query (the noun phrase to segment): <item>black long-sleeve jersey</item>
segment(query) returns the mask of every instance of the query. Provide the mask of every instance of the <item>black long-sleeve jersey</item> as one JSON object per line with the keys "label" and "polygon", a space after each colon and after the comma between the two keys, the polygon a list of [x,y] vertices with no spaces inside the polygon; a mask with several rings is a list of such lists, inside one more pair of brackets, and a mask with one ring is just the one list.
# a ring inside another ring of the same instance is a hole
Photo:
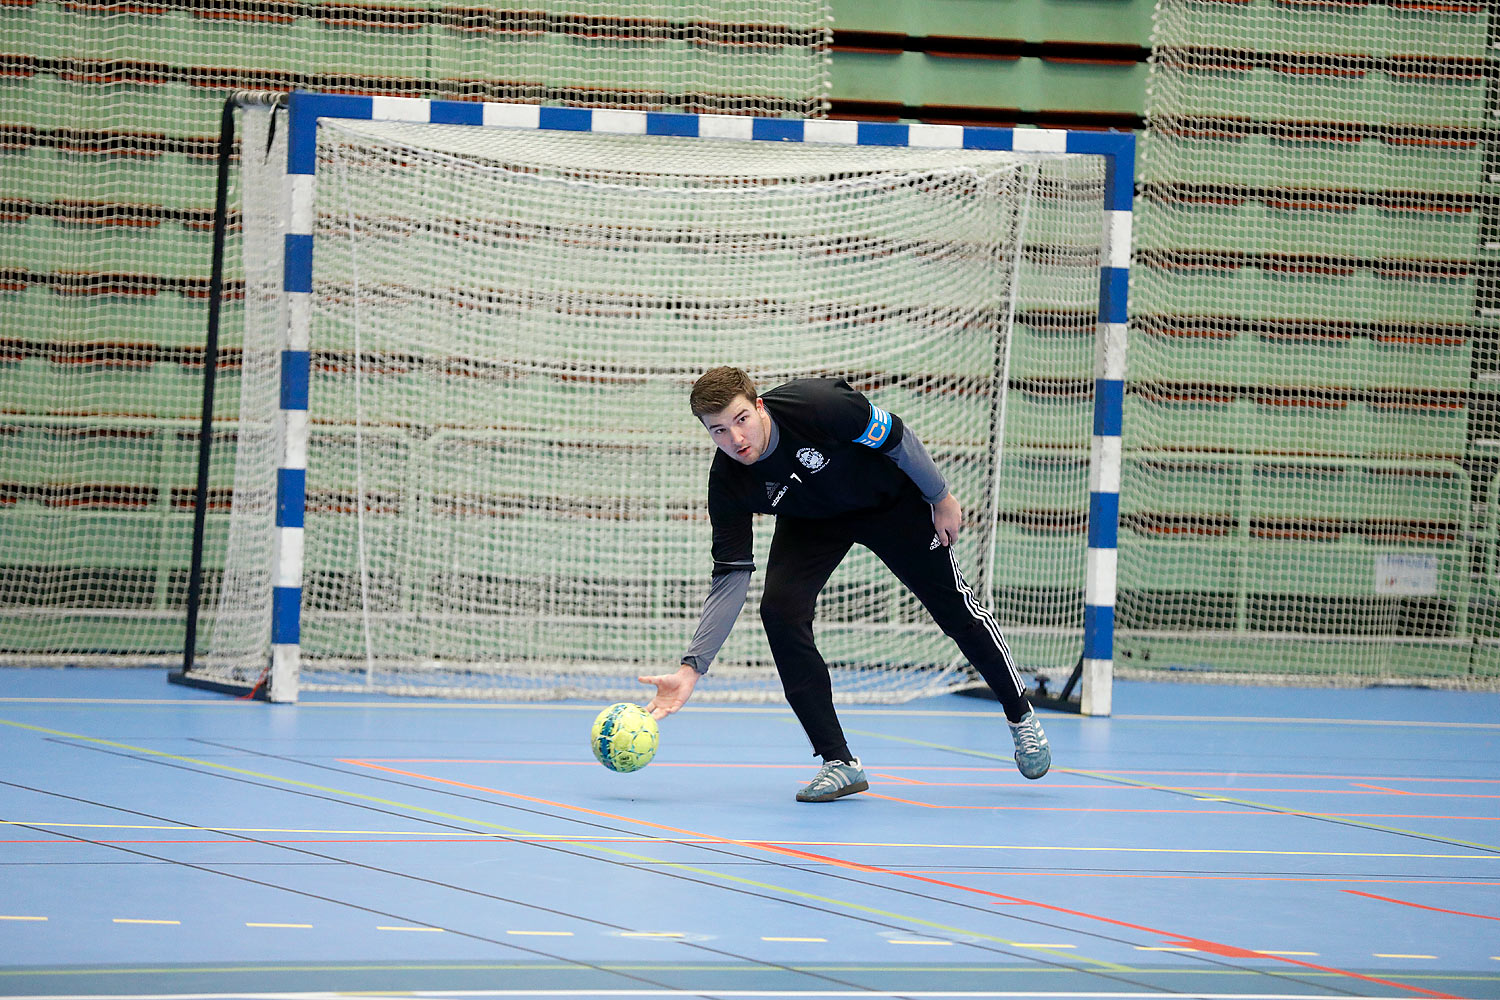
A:
{"label": "black long-sleeve jersey", "polygon": [[753,568],[752,514],[760,513],[819,519],[888,506],[913,484],[887,454],[900,445],[904,431],[900,418],[877,407],[841,379],[794,380],[760,394],[778,432],[775,449],[750,466],[743,465],[722,452],[716,453],[709,475],[708,506],[713,528],[714,573]]}

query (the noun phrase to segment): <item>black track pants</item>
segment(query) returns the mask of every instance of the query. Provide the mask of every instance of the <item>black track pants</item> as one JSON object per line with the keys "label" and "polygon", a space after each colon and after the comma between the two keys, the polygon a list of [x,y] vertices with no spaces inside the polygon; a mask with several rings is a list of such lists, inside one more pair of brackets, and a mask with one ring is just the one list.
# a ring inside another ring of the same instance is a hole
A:
{"label": "black track pants", "polygon": [[949,547],[935,546],[930,506],[913,490],[887,509],[828,519],[779,517],[771,545],[760,613],[788,702],[804,728],[817,755],[825,755],[844,746],[845,738],[834,708],[828,668],[814,642],[812,625],[816,598],[841,560],[856,542],[873,551],[924,606],[994,691],[1010,718],[1018,718],[1028,708],[1024,684],[1016,670],[998,624],[966,584]]}

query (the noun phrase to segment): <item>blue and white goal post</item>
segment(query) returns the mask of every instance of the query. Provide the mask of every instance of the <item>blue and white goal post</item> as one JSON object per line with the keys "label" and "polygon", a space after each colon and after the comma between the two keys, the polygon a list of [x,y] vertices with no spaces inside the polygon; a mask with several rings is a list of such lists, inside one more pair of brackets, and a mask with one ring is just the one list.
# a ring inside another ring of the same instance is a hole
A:
{"label": "blue and white goal post", "polygon": [[298,92],[291,95],[287,112],[282,323],[285,337],[280,355],[276,490],[271,576],[269,672],[265,679],[270,701],[297,699],[304,640],[304,553],[312,547],[304,542],[309,444],[309,393],[313,386],[314,254],[319,129],[336,122],[430,123],[495,130],[667,137],[718,143],[795,144],[875,151],[884,148],[1010,151],[1014,153],[1074,154],[1103,160],[1104,244],[1099,255],[1097,327],[1092,398],[1092,433],[1088,456],[1087,554],[1082,614],[1082,650],[1074,674],[1081,713],[1110,715],[1127,318],[1135,139],[1128,133],[704,115]]}

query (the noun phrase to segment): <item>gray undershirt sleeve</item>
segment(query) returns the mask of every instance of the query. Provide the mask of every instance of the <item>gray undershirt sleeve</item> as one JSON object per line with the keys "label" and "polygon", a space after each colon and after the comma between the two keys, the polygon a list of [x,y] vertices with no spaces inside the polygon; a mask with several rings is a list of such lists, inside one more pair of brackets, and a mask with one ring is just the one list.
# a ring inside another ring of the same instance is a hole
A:
{"label": "gray undershirt sleeve", "polygon": [[913,481],[929,504],[936,504],[945,498],[949,492],[945,479],[939,471],[925,447],[915,433],[907,426],[898,445],[885,454]]}
{"label": "gray undershirt sleeve", "polygon": [[709,593],[705,599],[699,624],[690,645],[680,662],[692,667],[700,675],[705,674],[727,638],[746,600],[752,572],[749,568],[715,574]]}

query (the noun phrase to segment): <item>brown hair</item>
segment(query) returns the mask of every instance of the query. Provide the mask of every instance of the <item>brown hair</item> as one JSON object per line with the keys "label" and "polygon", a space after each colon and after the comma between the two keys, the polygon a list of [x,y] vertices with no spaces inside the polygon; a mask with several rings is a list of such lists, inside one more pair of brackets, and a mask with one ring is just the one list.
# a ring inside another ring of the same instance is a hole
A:
{"label": "brown hair", "polygon": [[707,371],[697,379],[691,391],[689,401],[692,412],[698,418],[719,412],[731,405],[737,397],[743,396],[753,404],[758,397],[754,383],[744,371],[734,367],[720,366]]}

